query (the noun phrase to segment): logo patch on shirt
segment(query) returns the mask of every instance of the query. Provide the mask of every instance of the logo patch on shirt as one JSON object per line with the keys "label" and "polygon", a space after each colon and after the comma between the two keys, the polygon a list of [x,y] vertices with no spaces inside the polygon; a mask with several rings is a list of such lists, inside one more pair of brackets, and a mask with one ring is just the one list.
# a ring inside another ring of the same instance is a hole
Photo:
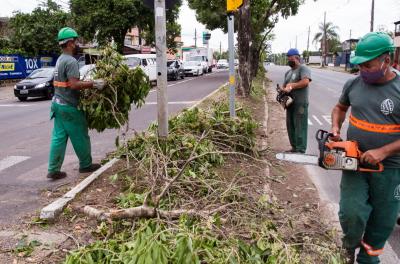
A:
{"label": "logo patch on shirt", "polygon": [[394,197],[396,200],[400,200],[400,185],[398,185],[394,191]]}
{"label": "logo patch on shirt", "polygon": [[390,99],[385,99],[381,104],[381,111],[384,115],[388,115],[393,113],[394,108],[394,104],[392,100]]}
{"label": "logo patch on shirt", "polygon": [[291,77],[291,79],[293,82],[296,78],[296,73],[293,73]]}

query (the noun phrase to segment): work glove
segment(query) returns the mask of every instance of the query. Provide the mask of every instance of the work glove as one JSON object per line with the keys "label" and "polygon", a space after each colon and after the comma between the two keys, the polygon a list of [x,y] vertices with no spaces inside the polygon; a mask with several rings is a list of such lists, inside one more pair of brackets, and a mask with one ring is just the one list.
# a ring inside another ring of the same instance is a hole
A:
{"label": "work glove", "polygon": [[101,90],[106,86],[107,82],[105,80],[101,79],[97,79],[93,81],[93,87],[96,89]]}

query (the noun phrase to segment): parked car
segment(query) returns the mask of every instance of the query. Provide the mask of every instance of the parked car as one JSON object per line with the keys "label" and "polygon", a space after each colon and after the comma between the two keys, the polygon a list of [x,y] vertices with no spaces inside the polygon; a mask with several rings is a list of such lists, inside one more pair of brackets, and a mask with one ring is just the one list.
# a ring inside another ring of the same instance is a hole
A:
{"label": "parked car", "polygon": [[186,76],[190,75],[197,76],[203,75],[203,68],[202,64],[198,61],[188,61],[184,63],[185,75]]}
{"label": "parked car", "polygon": [[156,58],[156,54],[131,54],[133,55],[128,55],[124,56],[124,57],[129,68],[132,69],[138,66],[140,66],[149,78],[150,82],[158,81],[157,80],[157,71]]}
{"label": "parked car", "polygon": [[79,69],[80,75],[80,80],[85,81],[93,80],[95,68],[95,64],[88,64],[83,66]]}
{"label": "parked car", "polygon": [[229,68],[229,64],[227,60],[225,59],[220,59],[219,61],[218,59],[217,65],[217,69],[225,69]]}
{"label": "parked car", "polygon": [[178,60],[169,60],[171,61],[167,61],[167,73],[168,79],[178,80],[178,78],[184,79],[185,75],[185,71],[182,63]]}
{"label": "parked car", "polygon": [[195,61],[199,63],[202,67],[202,72],[205,74],[212,71],[212,67],[209,67],[209,62],[207,57],[205,56],[192,56],[194,57],[190,57],[190,61]]}
{"label": "parked car", "polygon": [[35,70],[30,74],[23,80],[17,83],[14,87],[14,95],[21,101],[26,101],[28,97],[44,97],[48,99],[52,98],[54,94],[54,88],[53,84],[54,74],[55,67],[47,67],[45,68],[40,68]]}

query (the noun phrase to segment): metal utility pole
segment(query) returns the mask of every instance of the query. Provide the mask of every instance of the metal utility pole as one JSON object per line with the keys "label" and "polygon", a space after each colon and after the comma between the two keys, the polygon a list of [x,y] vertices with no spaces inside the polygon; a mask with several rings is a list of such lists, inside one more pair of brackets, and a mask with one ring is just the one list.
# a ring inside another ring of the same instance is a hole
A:
{"label": "metal utility pole", "polygon": [[239,9],[243,4],[243,0],[226,0],[227,6],[227,11],[228,33],[229,55],[229,81],[230,91],[229,95],[230,107],[230,117],[232,118],[236,116],[235,109],[235,70],[234,61],[235,57],[234,54],[235,50],[234,43],[234,17],[233,13]]}
{"label": "metal utility pole", "polygon": [[297,35],[296,35],[295,47],[297,50]]}
{"label": "metal utility pole", "polygon": [[347,59],[349,57],[350,57],[352,47],[351,46],[352,43],[351,38],[352,34],[352,30],[350,28],[349,41],[349,48],[348,52],[349,56],[347,56],[347,50],[346,52],[345,67],[345,71],[347,71],[347,67],[349,62]]}
{"label": "metal utility pole", "polygon": [[370,32],[373,32],[374,28],[374,8],[375,10],[374,5],[374,0],[372,0],[371,13],[370,29]]}
{"label": "metal utility pole", "polygon": [[156,35],[155,42],[156,46],[157,78],[157,97],[158,119],[158,136],[161,138],[166,138],[168,135],[168,111],[167,86],[167,62],[166,53],[167,49],[166,42],[166,21],[165,0],[154,0],[155,26],[155,31]]}
{"label": "metal utility pole", "polygon": [[307,53],[307,61],[308,63],[309,53],[309,46],[310,32],[310,25],[309,27],[308,32],[307,47],[307,51],[306,49]]}
{"label": "metal utility pole", "polygon": [[324,22],[323,27],[324,25],[323,41],[323,58],[322,67],[325,67],[326,63],[326,46],[327,42],[326,37],[326,12],[324,12]]}
{"label": "metal utility pole", "polygon": [[230,92],[229,96],[230,100],[230,117],[234,117],[236,116],[235,109],[235,78],[234,57],[234,15],[232,14],[228,14],[227,18],[228,22],[228,33],[229,55],[229,76]]}
{"label": "metal utility pole", "polygon": [[194,37],[195,43],[195,48],[197,48],[197,30],[195,27],[195,39]]}
{"label": "metal utility pole", "polygon": [[221,59],[222,55],[222,43],[220,40],[220,47],[219,51],[220,49],[219,55],[219,59]]}

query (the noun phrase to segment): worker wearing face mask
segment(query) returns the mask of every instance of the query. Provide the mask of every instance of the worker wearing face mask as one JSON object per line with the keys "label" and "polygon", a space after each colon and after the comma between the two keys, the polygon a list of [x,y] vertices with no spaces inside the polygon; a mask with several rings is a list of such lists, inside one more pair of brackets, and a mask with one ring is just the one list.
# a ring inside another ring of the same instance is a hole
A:
{"label": "worker wearing face mask", "polygon": [[70,139],[74,149],[79,159],[79,172],[83,173],[92,172],[100,168],[100,164],[92,163],[91,148],[90,138],[88,134],[88,127],[86,119],[83,112],[77,108],[79,103],[80,90],[94,88],[100,90],[104,88],[106,84],[104,80],[84,81],[80,81],[80,74],[77,60],[73,56],[78,48],[77,42],[78,34],[73,28],[65,27],[60,30],[58,34],[58,41],[63,53],[58,59],[55,67],[54,80],[55,93],[52,100],[51,111],[51,119],[54,119],[54,126],[52,134],[51,142],[47,177],[54,180],[61,179],[68,175],[60,169],[63,163],[68,139]]}
{"label": "worker wearing face mask", "polygon": [[291,147],[290,152],[296,152],[305,153],[307,146],[308,116],[308,103],[309,84],[311,81],[311,70],[300,62],[300,55],[298,49],[290,49],[287,53],[288,64],[291,69],[285,73],[284,81],[282,90],[293,98],[294,102],[287,108],[286,118],[287,130]]}
{"label": "worker wearing face mask", "polygon": [[349,124],[347,139],[357,141],[362,152],[361,162],[375,165],[381,161],[384,166],[384,171],[379,173],[352,171],[343,171],[340,186],[340,204],[339,217],[343,232],[343,244],[347,257],[347,263],[354,263],[355,253],[356,248],[360,248],[357,258],[357,263],[364,264],[380,263],[379,256],[383,251],[384,246],[394,227],[398,214],[400,203],[400,76],[391,67],[391,61],[390,54],[396,49],[390,36],[383,32],[370,32],[360,39],[355,51],[355,55],[351,57],[350,62],[359,66],[360,75],[347,81],[343,88],[342,94],[332,112],[332,132],[336,140],[340,140],[340,131],[348,110],[350,107]]}

